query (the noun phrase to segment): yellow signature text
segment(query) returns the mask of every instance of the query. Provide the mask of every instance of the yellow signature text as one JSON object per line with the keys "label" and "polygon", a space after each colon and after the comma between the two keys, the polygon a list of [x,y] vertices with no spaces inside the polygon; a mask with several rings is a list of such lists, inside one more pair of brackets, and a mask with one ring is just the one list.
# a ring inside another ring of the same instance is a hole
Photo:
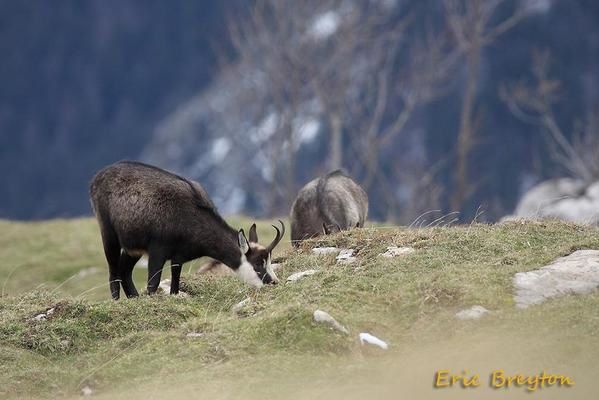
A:
{"label": "yellow signature text", "polygon": [[[517,387],[526,388],[527,391],[533,392],[541,388],[545,388],[555,386],[567,387],[574,386],[575,382],[571,377],[559,374],[549,374],[543,371],[539,374],[532,375],[516,374],[512,375],[506,374],[502,368],[491,372],[489,376],[489,383],[490,387],[495,389]],[[453,387],[470,388],[476,388],[481,386],[480,374],[471,374],[466,370],[456,374],[449,370],[439,370],[435,372],[434,383],[434,388],[449,388]]]}
{"label": "yellow signature text", "polygon": [[574,380],[570,377],[559,374],[548,374],[544,371],[536,375],[524,375],[520,374],[510,375],[506,375],[504,370],[499,369],[492,372],[490,378],[490,386],[493,388],[508,388],[512,386],[519,387],[525,387],[529,391],[535,391],[540,388],[555,386],[563,386],[567,387],[572,386],[575,384]]}

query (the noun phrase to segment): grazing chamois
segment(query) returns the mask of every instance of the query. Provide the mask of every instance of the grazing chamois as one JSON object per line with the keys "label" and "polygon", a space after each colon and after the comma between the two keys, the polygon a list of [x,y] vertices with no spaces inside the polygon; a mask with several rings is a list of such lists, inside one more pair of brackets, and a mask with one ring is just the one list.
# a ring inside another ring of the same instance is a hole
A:
{"label": "grazing chamois", "polygon": [[205,190],[197,183],[156,167],[137,162],[123,161],[111,165],[99,171],[91,181],[90,194],[93,209],[99,223],[105,254],[109,267],[110,288],[113,299],[119,299],[121,284],[126,297],[139,296],[132,279],[132,270],[143,253],[148,255],[148,271],[147,290],[149,294],[155,293],[159,285],[163,265],[167,260],[171,261],[172,276],[170,294],[177,294],[179,290],[180,274],[183,263],[203,256],[207,256],[220,261],[236,272],[247,283],[257,288],[266,283],[277,283],[278,279],[271,268],[271,253],[283,236],[285,228],[281,220],[282,232],[275,226],[276,236],[269,246],[250,245],[242,228],[238,231],[230,227],[219,214]]}
{"label": "grazing chamois", "polygon": [[364,190],[354,181],[341,170],[337,170],[309,182],[301,189],[292,206],[291,213],[291,241],[294,246],[298,246],[302,240],[323,234],[328,234],[358,227],[363,227],[368,214],[368,197]]}

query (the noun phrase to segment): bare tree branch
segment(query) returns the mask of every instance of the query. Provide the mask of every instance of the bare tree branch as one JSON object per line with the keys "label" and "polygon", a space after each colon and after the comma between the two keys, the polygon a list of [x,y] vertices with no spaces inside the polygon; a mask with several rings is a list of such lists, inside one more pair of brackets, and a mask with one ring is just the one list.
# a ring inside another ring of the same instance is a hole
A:
{"label": "bare tree branch", "polygon": [[[500,97],[508,106],[515,116],[526,122],[538,125],[548,134],[552,158],[567,171],[572,175],[587,182],[591,181],[599,176],[594,166],[594,157],[584,157],[590,149],[597,149],[592,147],[575,146],[568,138],[558,123],[553,112],[553,107],[559,100],[560,82],[551,78],[549,74],[550,61],[549,52],[533,52],[533,58],[532,69],[534,80],[533,84],[528,85],[522,82],[511,85],[503,85],[500,90]],[[594,137],[588,129],[582,136]]]}
{"label": "bare tree branch", "polygon": [[508,17],[494,25],[489,25],[498,8],[503,4],[505,0],[445,0],[446,16],[451,31],[460,51],[465,55],[468,72],[462,102],[456,152],[457,158],[455,174],[455,188],[451,200],[451,209],[460,210],[473,192],[469,176],[469,156],[476,143],[476,131],[473,121],[477,116],[476,103],[476,93],[478,88],[480,67],[483,49],[495,41],[498,37],[514,27],[526,17],[527,13],[519,7]]}

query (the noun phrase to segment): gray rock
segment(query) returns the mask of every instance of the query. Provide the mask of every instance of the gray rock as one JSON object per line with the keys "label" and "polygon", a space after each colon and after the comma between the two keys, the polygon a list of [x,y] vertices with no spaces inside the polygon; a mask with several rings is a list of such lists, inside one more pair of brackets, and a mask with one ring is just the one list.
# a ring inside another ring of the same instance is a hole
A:
{"label": "gray rock", "polygon": [[272,263],[271,266],[272,270],[275,271],[276,271],[282,268],[282,263]]}
{"label": "gray rock", "polygon": [[344,263],[353,263],[357,261],[357,258],[353,256],[354,252],[354,249],[342,249],[336,258],[337,262]]}
{"label": "gray rock", "polygon": [[388,246],[387,251],[379,255],[390,258],[405,255],[411,254],[415,252],[415,248],[409,247]]}
{"label": "gray rock", "polygon": [[330,254],[335,254],[340,252],[341,251],[339,248],[335,247],[317,247],[312,249],[312,253],[319,255]]}
{"label": "gray rock", "polygon": [[306,276],[314,275],[315,274],[319,272],[318,270],[311,269],[304,271],[295,273],[289,276],[287,279],[288,282],[294,282]]}
{"label": "gray rock", "polygon": [[315,310],[313,316],[315,322],[328,324],[336,330],[341,332],[345,334],[349,334],[349,330],[336,321],[331,315],[324,311],[320,310]]}
{"label": "gray rock", "polygon": [[525,308],[534,304],[539,304],[550,298],[561,296],[567,294],[587,294],[599,287],[599,250],[579,250],[567,256],[559,258],[548,265],[538,270],[518,273],[514,276],[514,284],[516,293],[514,299],[518,308]]}
{"label": "gray rock", "polygon": [[468,309],[463,310],[455,314],[455,317],[461,320],[473,320],[482,318],[484,315],[489,313],[489,310],[479,305],[475,305]]}
{"label": "gray rock", "polygon": [[582,224],[599,224],[599,181],[588,185],[581,181],[569,178],[547,180],[535,186],[522,197],[512,215],[505,217],[501,220],[554,218]]}
{"label": "gray rock", "polygon": [[39,314],[32,318],[33,321],[42,321],[46,320],[46,314],[44,313],[40,314]]}
{"label": "gray rock", "polygon": [[234,314],[237,314],[241,312],[245,307],[251,303],[251,298],[247,298],[234,305],[231,310]]}
{"label": "gray rock", "polygon": [[[165,280],[161,280],[158,289],[158,293],[166,294],[170,294],[170,290],[171,280],[169,279],[163,279]],[[176,297],[185,298],[190,296],[186,293],[180,290]]]}
{"label": "gray rock", "polygon": [[30,320],[34,321],[44,321],[49,317],[54,314],[55,310],[55,308],[53,307],[49,309],[44,313],[42,313],[37,315]]}
{"label": "gray rock", "polygon": [[164,279],[160,281],[159,285],[159,289],[160,289],[165,293],[170,293],[170,288],[171,280],[169,279]]}

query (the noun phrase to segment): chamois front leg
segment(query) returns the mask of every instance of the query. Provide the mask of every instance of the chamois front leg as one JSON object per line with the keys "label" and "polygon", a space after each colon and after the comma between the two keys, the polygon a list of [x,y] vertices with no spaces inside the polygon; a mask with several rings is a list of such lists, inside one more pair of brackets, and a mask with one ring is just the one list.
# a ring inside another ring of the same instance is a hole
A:
{"label": "chamois front leg", "polygon": [[141,257],[139,256],[131,256],[123,251],[120,256],[119,263],[119,271],[122,282],[121,283],[126,296],[129,298],[138,296],[138,293],[135,287],[132,277],[132,272],[135,265]]}
{"label": "chamois front leg", "polygon": [[162,250],[149,250],[148,270],[148,274],[147,291],[149,295],[155,294],[159,286],[161,277],[162,269],[164,264],[166,260],[166,256]]}
{"label": "chamois front leg", "polygon": [[175,295],[179,293],[180,283],[180,277],[183,264],[181,260],[174,258],[171,262],[171,279],[170,294]]}
{"label": "chamois front leg", "polygon": [[119,268],[119,258],[121,250],[116,234],[110,229],[102,227],[102,237],[105,254],[108,263],[109,273],[109,284],[111,295],[114,300],[118,300],[120,297],[121,278]]}

